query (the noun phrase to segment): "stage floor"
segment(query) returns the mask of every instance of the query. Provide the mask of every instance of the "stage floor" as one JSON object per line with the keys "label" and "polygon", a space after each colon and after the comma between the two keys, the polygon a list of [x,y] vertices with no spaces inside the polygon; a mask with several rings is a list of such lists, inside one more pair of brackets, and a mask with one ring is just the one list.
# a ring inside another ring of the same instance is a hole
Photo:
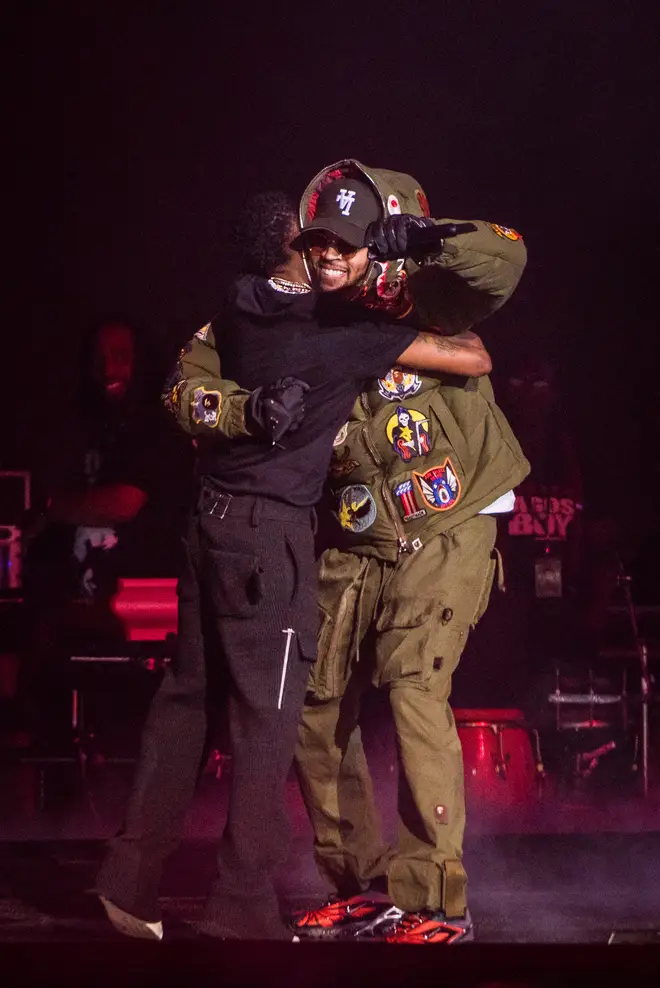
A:
{"label": "stage floor", "polygon": [[[660,833],[636,835],[482,837],[469,842],[466,853],[470,877],[470,901],[479,943],[505,943],[606,944],[613,930],[657,930],[660,925]],[[18,843],[11,841],[0,844],[0,941],[68,941],[117,939],[91,891],[103,845],[96,841],[37,841]],[[189,925],[199,915],[213,866],[213,841],[186,841],[171,861],[163,888],[165,936],[169,939],[189,939],[193,934]],[[296,909],[317,901],[312,865],[305,848],[297,840],[281,886],[282,898]]]}
{"label": "stage floor", "polygon": [[[479,943],[605,944],[614,930],[657,930],[660,926],[660,817],[655,800],[590,798],[584,795],[544,802],[527,814],[511,809],[499,818],[497,826],[471,809],[464,857],[470,880],[469,897]],[[102,782],[56,808],[9,820],[6,802],[0,814],[0,942],[108,940],[116,937],[91,891],[105,839],[117,829],[126,794],[127,776],[115,776],[106,768]],[[227,780],[204,779],[188,818],[184,842],[168,864],[163,890],[166,936],[176,939],[192,935],[188,924],[198,916],[213,870],[214,838],[221,832],[227,803]],[[281,876],[280,893],[291,908],[304,908],[326,895],[311,855],[311,833],[295,780],[287,785],[293,836],[290,859]],[[385,798],[382,806],[385,831],[391,834],[395,824],[393,801]],[[382,778],[378,789],[385,797],[394,795],[390,779]]]}

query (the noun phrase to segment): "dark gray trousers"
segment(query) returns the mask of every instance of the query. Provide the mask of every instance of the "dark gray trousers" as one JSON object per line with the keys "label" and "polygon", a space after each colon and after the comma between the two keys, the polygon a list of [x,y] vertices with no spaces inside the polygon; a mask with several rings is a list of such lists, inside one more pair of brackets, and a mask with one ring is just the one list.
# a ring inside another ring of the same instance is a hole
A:
{"label": "dark gray trousers", "polygon": [[179,580],[178,644],[176,654],[153,701],[144,730],[141,753],[123,827],[110,845],[96,884],[99,892],[132,914],[151,921],[159,918],[158,893],[164,861],[178,843],[197,779],[209,725],[208,709],[226,701],[232,769],[228,818],[218,851],[218,871],[207,903],[205,919],[211,933],[231,936],[272,937],[284,936],[274,889],[274,875],[288,856],[289,826],[284,787],[290,766],[311,662],[315,658],[318,622],[312,510],[251,497],[230,498],[205,485],[184,537],[185,563]]}

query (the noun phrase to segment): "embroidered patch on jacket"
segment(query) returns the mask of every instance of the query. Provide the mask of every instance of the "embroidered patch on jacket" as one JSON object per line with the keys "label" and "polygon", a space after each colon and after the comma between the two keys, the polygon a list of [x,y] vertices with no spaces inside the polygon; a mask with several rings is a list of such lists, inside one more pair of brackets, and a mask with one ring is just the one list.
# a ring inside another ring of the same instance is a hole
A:
{"label": "embroidered patch on jacket", "polygon": [[196,388],[193,394],[192,409],[192,419],[194,423],[204,425],[214,429],[219,424],[222,401],[221,393],[217,391],[208,391],[204,387]]}
{"label": "embroidered patch on jacket", "polygon": [[396,215],[401,214],[401,206],[398,198],[396,195],[390,194],[388,197],[387,203],[388,213],[391,215]]}
{"label": "embroidered patch on jacket", "polygon": [[399,400],[403,400],[416,394],[420,390],[422,383],[421,378],[415,373],[395,367],[389,371],[385,377],[378,380],[378,390],[380,395],[384,398],[391,401]]}
{"label": "embroidered patch on jacket", "polygon": [[204,326],[197,331],[194,335],[198,340],[204,341],[207,339],[209,331],[211,327],[211,323],[209,322]]}
{"label": "embroidered patch on jacket", "polygon": [[[384,310],[396,318],[404,318],[411,311],[413,304],[408,287],[407,274],[403,268],[406,259],[402,258],[395,262],[383,261],[375,261],[376,270],[380,269],[375,280],[376,298],[376,304],[371,306],[381,311]],[[394,265],[393,275],[388,281],[388,274],[391,265]]]}
{"label": "embroidered patch on jacket", "polygon": [[397,485],[394,489],[394,494],[399,499],[403,514],[403,522],[409,522],[424,517],[427,513],[424,508],[419,508],[416,499],[412,481],[407,480]]}
{"label": "embroidered patch on jacket", "polygon": [[431,215],[428,200],[424,192],[420,189],[416,189],[415,192],[416,197],[423,216],[428,217]]}
{"label": "embroidered patch on jacket", "polygon": [[346,445],[342,453],[334,452],[330,463],[329,472],[330,476],[334,479],[338,479],[346,476],[351,473],[360,465],[358,461],[350,457],[350,449]]}
{"label": "embroidered patch on jacket", "polygon": [[442,465],[431,468],[423,473],[413,471],[414,478],[425,504],[434,511],[444,511],[453,508],[459,500],[461,492],[460,482],[450,459],[446,458]]}
{"label": "embroidered patch on jacket", "polygon": [[396,412],[388,421],[386,427],[387,437],[397,455],[405,462],[409,462],[413,457],[426,456],[430,451],[430,422],[420,411],[400,405],[396,407]]}
{"label": "embroidered patch on jacket", "polygon": [[376,504],[368,488],[363,484],[347,486],[339,492],[338,509],[338,518],[342,528],[355,533],[363,532],[372,525],[376,518],[377,512]]}
{"label": "embroidered patch on jacket", "polygon": [[184,379],[178,381],[168,390],[164,396],[164,400],[165,408],[171,413],[175,415],[179,412],[181,405],[181,394],[188,382]]}
{"label": "embroidered patch on jacket", "polygon": [[512,241],[523,240],[522,235],[515,230],[498,224],[488,223],[487,225],[499,236]]}
{"label": "embroidered patch on jacket", "polygon": [[337,434],[333,442],[333,447],[337,447],[341,445],[346,441],[348,429],[348,423],[345,423],[340,429]]}

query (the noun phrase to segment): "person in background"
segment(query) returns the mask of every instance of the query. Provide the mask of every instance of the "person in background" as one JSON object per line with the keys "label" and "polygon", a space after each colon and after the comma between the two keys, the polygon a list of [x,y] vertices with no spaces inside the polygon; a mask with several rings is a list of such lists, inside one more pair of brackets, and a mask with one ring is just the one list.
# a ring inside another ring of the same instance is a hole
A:
{"label": "person in background", "polygon": [[74,648],[120,649],[125,635],[110,606],[120,577],[174,576],[177,569],[178,544],[176,532],[187,497],[185,461],[190,445],[175,434],[157,402],[157,390],[152,391],[139,360],[139,335],[128,319],[110,316],[96,323],[85,340],[78,400],[73,421],[62,429],[61,439],[43,458],[50,461],[40,480],[45,493],[41,508],[32,514],[25,529],[24,589],[27,635],[21,673],[21,702],[37,742],[50,743],[70,738],[68,658]]}

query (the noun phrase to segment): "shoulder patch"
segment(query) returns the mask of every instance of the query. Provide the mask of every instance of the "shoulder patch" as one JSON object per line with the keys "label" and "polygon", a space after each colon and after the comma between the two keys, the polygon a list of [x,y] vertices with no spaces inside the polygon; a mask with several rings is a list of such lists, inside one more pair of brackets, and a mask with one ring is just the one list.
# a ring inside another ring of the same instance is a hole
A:
{"label": "shoulder patch", "polygon": [[218,391],[208,390],[203,387],[194,389],[192,403],[192,419],[195,424],[204,425],[214,429],[219,424],[222,401],[222,394]]}
{"label": "shoulder patch", "polygon": [[523,240],[522,235],[515,230],[498,224],[488,223],[487,225],[499,236],[512,241]]}

